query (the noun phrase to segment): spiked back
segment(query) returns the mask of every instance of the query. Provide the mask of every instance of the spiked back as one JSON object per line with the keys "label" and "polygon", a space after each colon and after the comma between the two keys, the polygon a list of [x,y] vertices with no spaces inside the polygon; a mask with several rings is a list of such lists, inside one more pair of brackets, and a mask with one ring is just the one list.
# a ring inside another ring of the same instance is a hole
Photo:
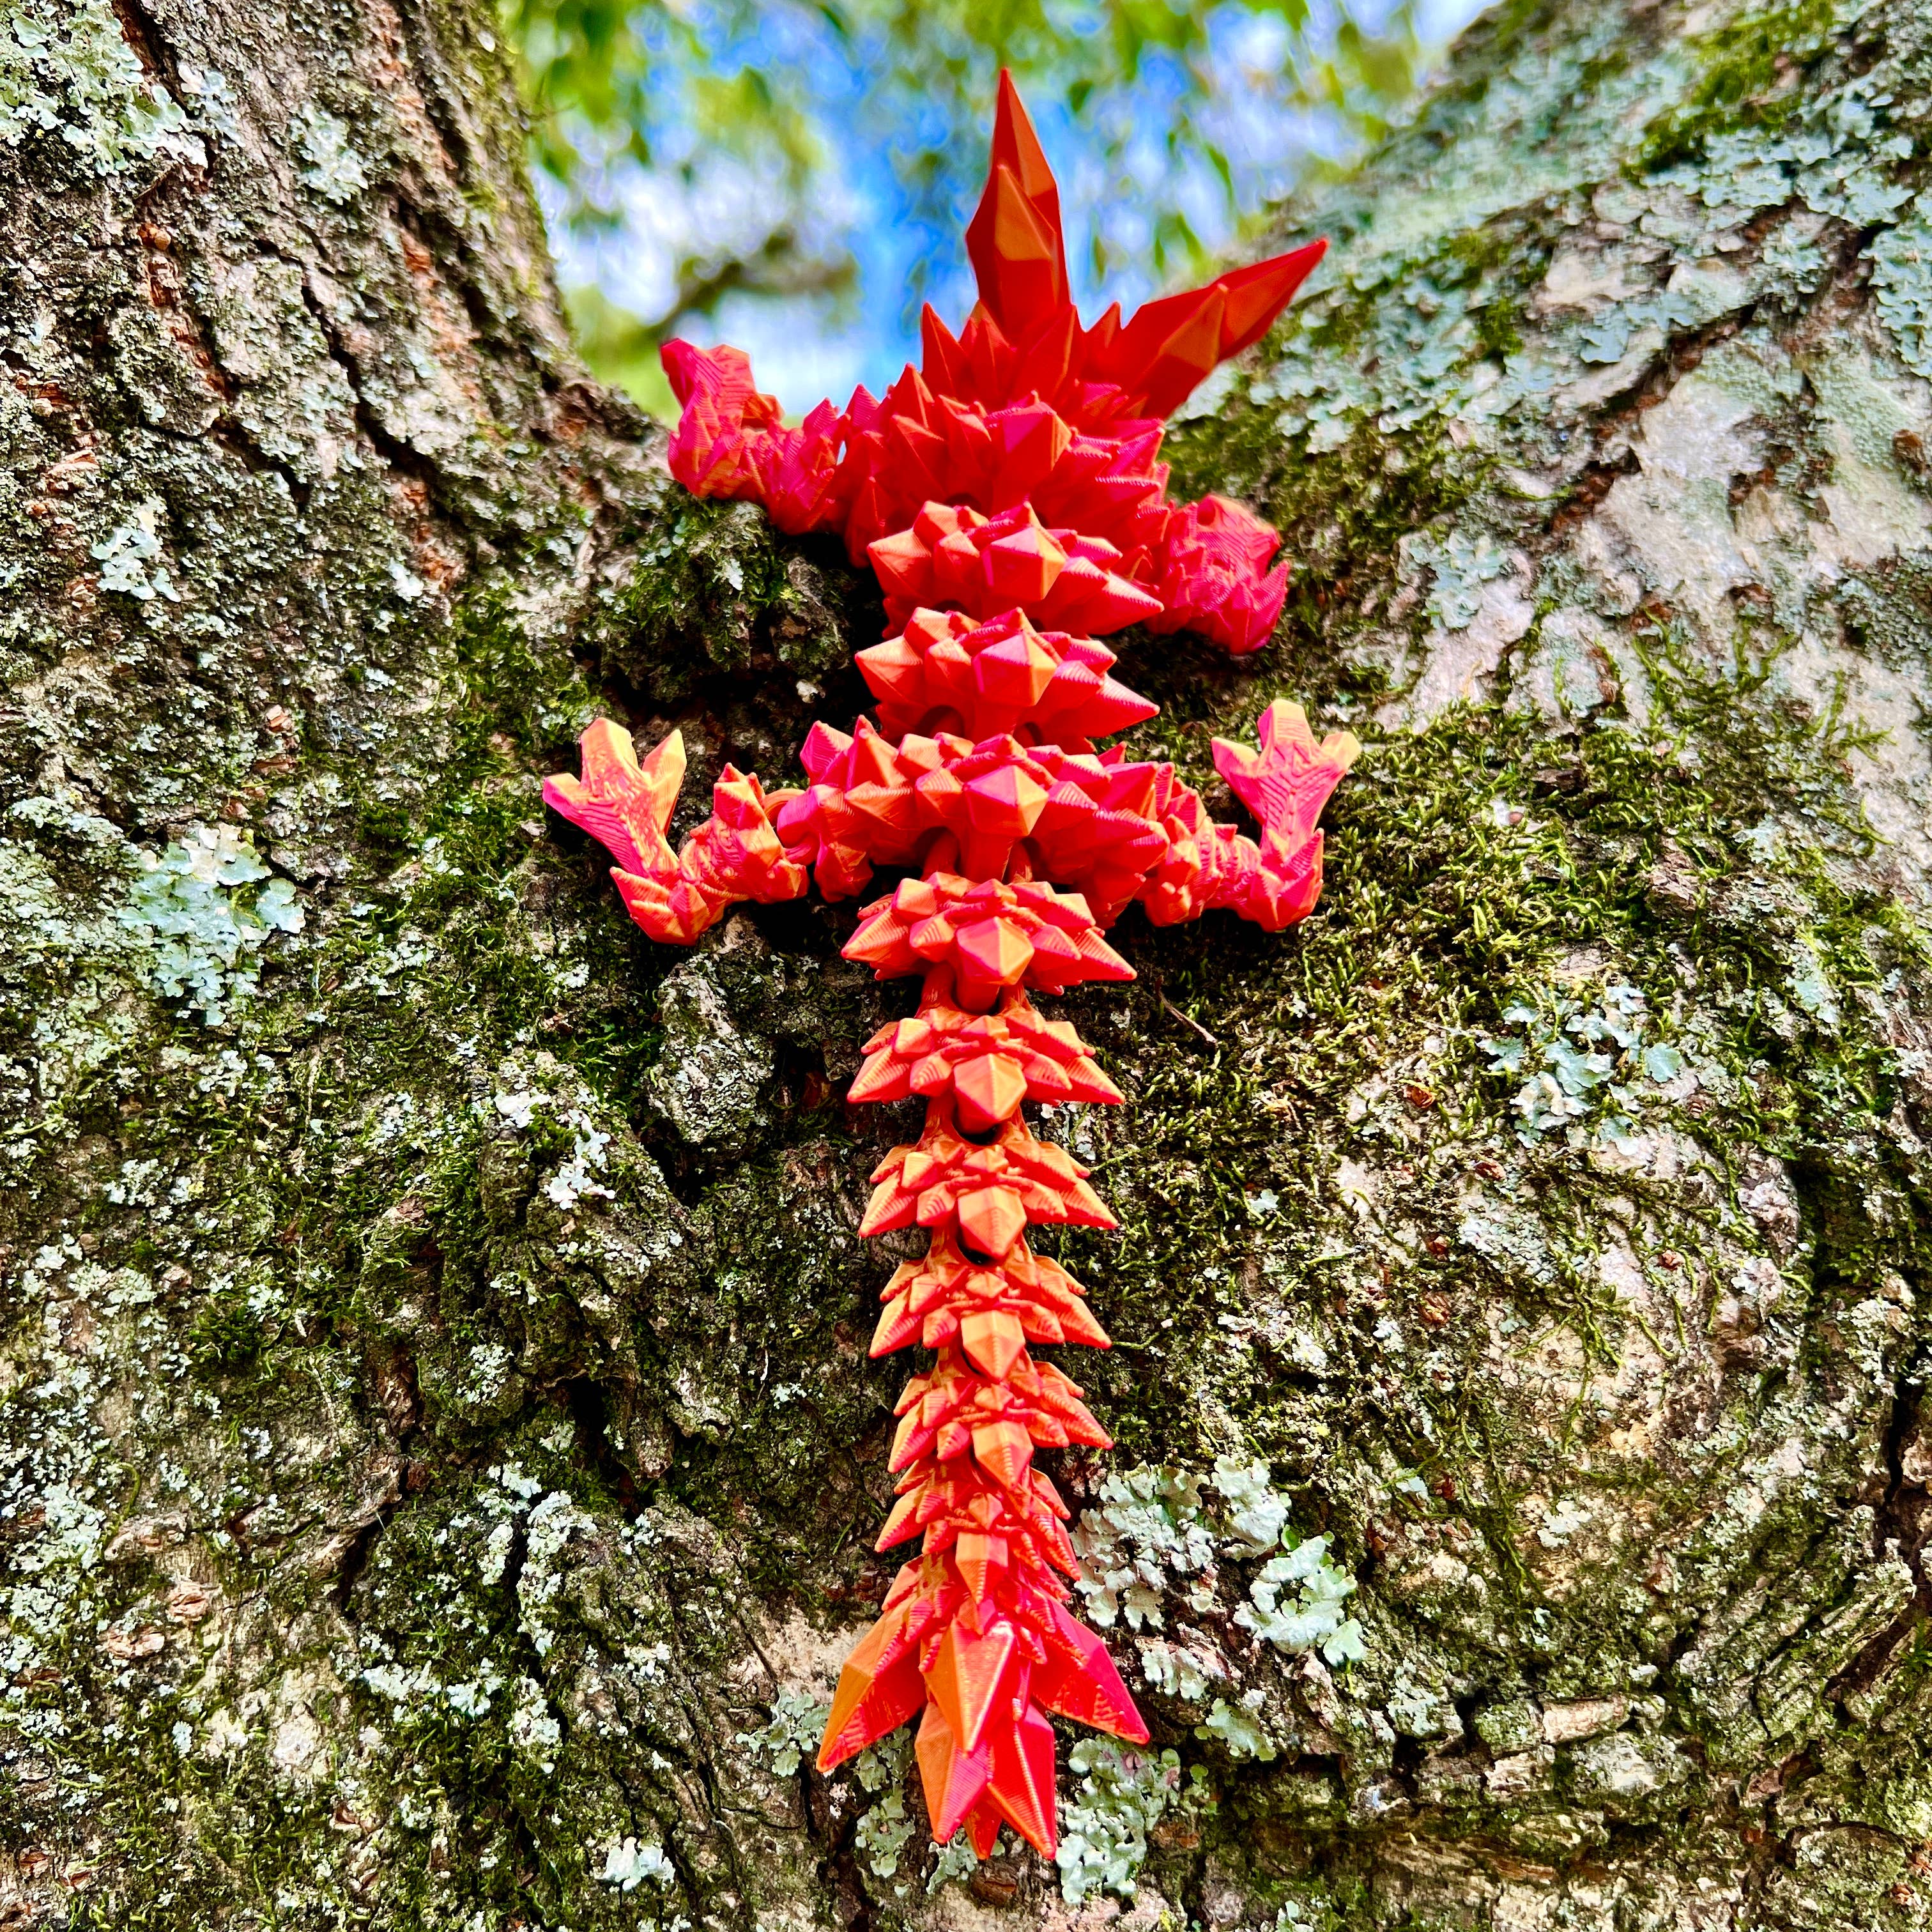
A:
{"label": "spiked back", "polygon": [[1306,915],[1321,889],[1320,811],[1357,749],[1346,733],[1317,742],[1299,708],[1281,701],[1262,716],[1258,751],[1216,740],[1216,764],[1260,824],[1259,842],[1213,820],[1172,767],[1094,747],[1156,710],[1108,674],[1115,658],[1095,637],[1130,623],[1199,631],[1237,653],[1258,648],[1274,626],[1287,580],[1274,531],[1236,503],[1168,502],[1159,422],[1217,362],[1257,340],[1322,254],[1319,243],[1083,328],[1070,298],[1057,187],[1016,92],[1003,73],[989,180],[966,238],[981,298],[957,337],[927,310],[922,368],[788,428],[737,350],[667,344],[663,359],[685,411],[670,446],[673,473],[696,494],[760,501],[782,529],[836,530],[878,575],[893,634],[858,656],[880,714],[847,733],[817,723],[800,752],[808,784],[772,791],[726,765],[713,790],[713,814],[674,854],[665,836],[685,763],[677,734],[640,762],[626,733],[602,721],[584,735],[582,776],[550,778],[547,801],[605,844],[626,908],[653,938],[688,944],[735,902],[860,892],[879,865],[903,876],[863,908],[847,956],[923,982],[918,1011],[869,1040],[852,1100],[926,1100],[925,1130],[878,1165],[861,1234],[924,1228],[931,1246],[886,1282],[872,1354],[923,1345],[937,1359],[906,1386],[890,1461],[897,1496],[877,1547],[921,1541],[841,1675],[818,1762],[827,1770],[912,1718],[931,1826],[942,1843],[962,1829],[983,1856],[1005,1822],[1049,1856],[1056,1845],[1052,1713],[1138,1742],[1148,1733],[1103,1643],[1066,1609],[1076,1566],[1064,1502],[1037,1453],[1109,1441],[1073,1380],[1030,1354],[1037,1344],[1109,1345],[1078,1282],[1028,1243],[1034,1225],[1115,1226],[1080,1166],[1027,1125],[1025,1102],[1117,1104],[1121,1097],[1070,1024],[1042,1016],[1030,994],[1134,976],[1102,932],[1134,901],[1162,924],[1222,907],[1275,931]]}

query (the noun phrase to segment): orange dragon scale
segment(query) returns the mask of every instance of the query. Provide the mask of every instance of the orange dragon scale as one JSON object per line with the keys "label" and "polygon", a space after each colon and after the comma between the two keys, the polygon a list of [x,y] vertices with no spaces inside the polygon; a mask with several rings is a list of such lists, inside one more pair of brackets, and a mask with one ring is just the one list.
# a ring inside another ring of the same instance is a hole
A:
{"label": "orange dragon scale", "polygon": [[1322,256],[1321,242],[1083,328],[1071,298],[1055,180],[1009,76],[1002,74],[988,183],[966,236],[980,299],[957,336],[927,309],[922,359],[878,400],[863,389],[788,428],[738,350],[667,344],[662,359],[683,412],[670,447],[674,476],[696,495],[757,501],[785,531],[834,530],[880,581],[892,634],[857,656],[878,713],[846,732],[816,723],[800,752],[806,784],[772,790],[727,764],[714,786],[712,815],[674,851],[665,836],[686,766],[676,732],[640,760],[627,732],[602,720],[583,734],[580,774],[547,780],[546,802],[604,846],[626,908],[654,940],[688,945],[736,903],[859,895],[885,871],[844,951],[884,977],[919,977],[918,1010],[869,1039],[851,1100],[925,1100],[925,1130],[878,1165],[861,1234],[925,1228],[929,1250],[885,1283],[872,1354],[922,1346],[936,1358],[904,1390],[890,1463],[897,1496],[877,1547],[920,1541],[840,1676],[818,1763],[824,1772],[916,1717],[916,1750],[933,1836],[989,1854],[1004,1823],[1050,1856],[1055,1848],[1054,1739],[1048,1713],[1139,1743],[1148,1732],[1103,1642],[1066,1609],[1077,1563],[1042,1450],[1109,1442],[1073,1380],[1031,1352],[1039,1345],[1109,1346],[1081,1284],[1027,1240],[1036,1224],[1116,1225],[1078,1164],[1029,1126],[1025,1104],[1117,1104],[1122,1096],[1070,1024],[1039,1011],[1031,995],[1134,976],[1104,934],[1131,903],[1163,925],[1224,908],[1275,932],[1306,916],[1322,888],[1321,811],[1358,750],[1346,732],[1316,741],[1300,707],[1279,700],[1261,716],[1256,748],[1216,740],[1215,765],[1258,824],[1258,838],[1215,821],[1172,766],[1096,746],[1156,710],[1111,675],[1116,657],[1098,638],[1130,624],[1198,632],[1242,655],[1266,642],[1288,580],[1274,531],[1235,502],[1169,501],[1160,424],[1216,364],[1258,340]]}

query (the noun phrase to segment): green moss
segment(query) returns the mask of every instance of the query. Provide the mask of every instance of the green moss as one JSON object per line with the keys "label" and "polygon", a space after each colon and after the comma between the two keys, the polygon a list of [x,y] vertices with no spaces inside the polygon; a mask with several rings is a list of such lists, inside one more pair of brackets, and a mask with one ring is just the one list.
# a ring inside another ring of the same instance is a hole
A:
{"label": "green moss", "polygon": [[[1236,399],[1224,419],[1180,425],[1166,448],[1174,468],[1174,494],[1192,497],[1214,490],[1257,502],[1280,532],[1292,576],[1279,638],[1296,694],[1306,703],[1372,702],[1384,692],[1384,673],[1349,658],[1339,646],[1348,632],[1344,613],[1386,598],[1394,588],[1400,538],[1462,509],[1478,494],[1490,464],[1422,431],[1393,439],[1369,427],[1358,428],[1340,448],[1312,458],[1282,439],[1271,411]],[[1139,643],[1128,639],[1121,675],[1162,706],[1162,718],[1150,731],[1166,735],[1218,709],[1247,673],[1214,648],[1168,638]]]}
{"label": "green moss", "polygon": [[188,1352],[196,1370],[206,1375],[230,1374],[252,1368],[262,1353],[266,1341],[262,1317],[246,1292],[232,1285],[206,1298],[188,1331]]}
{"label": "green moss", "polygon": [[1658,167],[1695,156],[1712,134],[1738,129],[1776,129],[1806,101],[1802,69],[1831,45],[1840,21],[1836,0],[1795,0],[1795,4],[1746,10],[1708,34],[1690,39],[1684,52],[1696,76],[1686,98],[1652,122],[1646,134],[1646,164]]}
{"label": "green moss", "polygon": [[751,504],[693,500],[680,494],[637,546],[634,571],[607,602],[592,632],[604,680],[621,682],[653,704],[674,706],[728,692],[784,730],[810,713],[827,686],[856,686],[849,662],[854,649],[883,632],[875,584],[853,569],[829,540],[790,543],[779,538],[760,511]]}

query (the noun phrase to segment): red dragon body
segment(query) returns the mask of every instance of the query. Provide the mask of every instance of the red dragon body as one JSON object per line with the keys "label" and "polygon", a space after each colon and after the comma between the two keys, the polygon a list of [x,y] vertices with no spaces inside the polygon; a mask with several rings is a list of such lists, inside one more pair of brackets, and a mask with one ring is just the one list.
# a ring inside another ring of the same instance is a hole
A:
{"label": "red dragon body", "polygon": [[785,531],[835,530],[878,574],[894,634],[857,658],[879,712],[848,734],[815,724],[800,752],[808,785],[770,792],[728,764],[714,788],[714,814],[674,854],[664,836],[685,766],[676,733],[640,762],[622,730],[601,720],[583,736],[581,776],[548,780],[547,801],[606,845],[626,906],[652,938],[689,944],[734,903],[860,892],[878,866],[903,876],[866,907],[845,952],[884,976],[921,976],[920,1009],[870,1040],[852,1100],[926,1099],[925,1132],[880,1164],[861,1233],[925,1227],[930,1250],[886,1283],[873,1355],[920,1343],[938,1359],[904,1390],[891,1459],[898,1497],[877,1546],[922,1539],[840,1678],[818,1762],[829,1769],[913,1717],[932,1835],[989,1852],[1003,1820],[1049,1856],[1056,1845],[1053,1712],[1137,1742],[1148,1733],[1102,1642],[1066,1610],[1076,1564],[1063,1499],[1035,1459],[1039,1449],[1109,1442],[1072,1380],[1030,1352],[1036,1343],[1108,1346],[1078,1284],[1025,1239],[1032,1224],[1115,1225],[1075,1161],[1028,1128],[1024,1102],[1117,1103],[1121,1097],[1069,1024],[1042,1016],[1028,994],[1133,975],[1102,934],[1132,902],[1163,925],[1223,908],[1276,932],[1306,916],[1321,890],[1320,810],[1358,749],[1346,733],[1316,742],[1300,707],[1277,701],[1260,718],[1258,752],[1216,740],[1215,764],[1259,824],[1258,842],[1216,823],[1172,768],[1093,746],[1156,710],[1117,682],[1099,635],[1131,623],[1200,632],[1243,654],[1267,640],[1286,586],[1274,530],[1226,500],[1169,502],[1160,423],[1215,364],[1258,339],[1321,255],[1320,243],[1083,329],[1070,296],[1054,182],[1010,80],[1003,74],[989,183],[967,236],[981,299],[958,338],[926,310],[923,361],[876,401],[864,389],[788,428],[738,350],[668,344],[663,359],[684,411],[670,446],[673,474],[697,495],[756,500]]}

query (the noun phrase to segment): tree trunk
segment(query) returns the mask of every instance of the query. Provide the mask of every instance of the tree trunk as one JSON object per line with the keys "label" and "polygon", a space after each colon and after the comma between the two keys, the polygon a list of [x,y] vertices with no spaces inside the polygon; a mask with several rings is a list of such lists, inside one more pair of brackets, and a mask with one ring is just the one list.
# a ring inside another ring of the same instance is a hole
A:
{"label": "tree trunk", "polygon": [[1932,38],[1918,0],[1504,8],[1476,29],[1414,125],[1283,216],[1334,239],[1332,274],[1171,440],[1178,492],[1245,496],[1282,529],[1297,587],[1275,646],[1239,668],[1186,640],[1140,639],[1125,674],[1166,707],[1137,742],[1211,784],[1207,742],[1278,694],[1370,741],[1331,812],[1324,908],[1279,938],[1219,920],[1156,933],[1137,920],[1132,986],[1068,999],[1130,1102],[1070,1128],[1123,1229],[1060,1249],[1120,1345],[1070,1366],[1119,1440],[1061,1468],[1109,1639],[1172,1762],[1063,1752],[1061,1870],[1006,1848],[970,1878],[926,1850],[903,1750],[820,1779],[806,1767],[838,1660],[882,1592],[893,1365],[867,1362],[888,1263],[855,1237],[893,1110],[844,1108],[860,1045],[906,989],[873,987],[839,951],[850,906],[760,910],[685,954],[655,950],[626,922],[600,863],[542,811],[582,724],[692,745],[682,824],[726,757],[782,782],[808,722],[862,707],[850,652],[880,634],[871,580],[745,508],[699,505],[665,477],[660,442],[572,362],[521,171],[521,130],[480,0],[20,0],[0,14],[0,1279],[5,1285],[0,1925],[1906,1927],[1924,1922],[1932,1868],[1922,1430],[1931,1102]]}

